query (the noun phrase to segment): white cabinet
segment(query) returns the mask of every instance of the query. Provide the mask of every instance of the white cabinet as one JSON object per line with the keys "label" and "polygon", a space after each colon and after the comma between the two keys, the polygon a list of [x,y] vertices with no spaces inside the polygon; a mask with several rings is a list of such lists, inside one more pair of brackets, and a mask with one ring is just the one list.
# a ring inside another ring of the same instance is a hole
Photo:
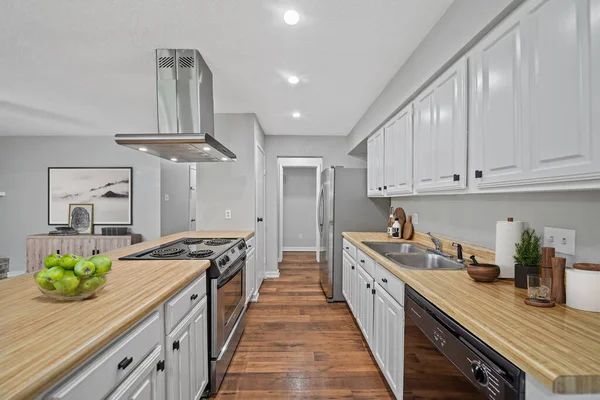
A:
{"label": "white cabinet", "polygon": [[368,344],[371,346],[373,330],[373,291],[374,280],[364,269],[357,265],[355,272],[356,278],[356,292],[355,297],[357,300],[356,302],[355,313],[358,324]]}
{"label": "white cabinet", "polygon": [[413,189],[413,106],[412,103],[393,117],[384,127],[384,192],[386,196],[392,196],[412,193]]}
{"label": "white cabinet", "polygon": [[208,381],[207,307],[207,299],[205,297],[176,328],[167,336],[166,345],[167,396],[168,400],[176,400],[199,399]]}
{"label": "white cabinet", "polygon": [[256,283],[256,263],[255,250],[253,249],[247,254],[246,265],[245,277],[246,281],[246,303],[253,300],[254,295],[257,290]]}
{"label": "white cabinet", "polygon": [[591,181],[596,180],[596,185],[600,184],[600,134],[598,127],[598,73],[599,20],[594,15],[599,0],[533,0],[526,3],[496,28],[473,50],[474,78],[473,111],[471,151],[473,155],[471,172],[478,190],[505,188],[524,190],[577,188],[590,187]]}
{"label": "white cabinet", "polygon": [[431,85],[418,96],[414,103],[415,114],[414,119],[415,188],[418,193],[436,192],[461,189],[466,188],[467,156],[467,141],[466,118],[467,114],[466,99],[466,59],[463,58],[447,70]]}
{"label": "white cabinet", "polygon": [[352,280],[354,273],[354,260],[352,259],[344,252],[343,256],[342,265],[342,293],[350,309],[353,310],[352,299]]}
{"label": "white cabinet", "polygon": [[379,197],[384,195],[383,189],[384,183],[384,139],[383,128],[370,137],[367,141],[367,159],[368,177],[367,181],[368,189],[367,193],[369,197]]}
{"label": "white cabinet", "polygon": [[159,345],[148,355],[136,369],[131,372],[130,376],[109,395],[106,400],[164,400],[166,395],[165,388],[165,384],[164,361],[160,361],[163,355],[162,346]]}
{"label": "white cabinet", "polygon": [[376,282],[375,287],[373,333],[374,331],[372,349],[376,360],[387,381],[397,398],[402,399],[404,350],[404,308],[395,300]]}

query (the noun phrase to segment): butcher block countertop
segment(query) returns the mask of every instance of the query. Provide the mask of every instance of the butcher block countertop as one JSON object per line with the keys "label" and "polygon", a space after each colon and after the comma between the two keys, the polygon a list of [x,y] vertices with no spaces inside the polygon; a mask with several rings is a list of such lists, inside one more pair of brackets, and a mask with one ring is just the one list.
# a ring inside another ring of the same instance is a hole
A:
{"label": "butcher block countertop", "polygon": [[[409,241],[388,238],[387,233],[353,233],[346,232],[342,235],[373,259],[426,298],[444,312],[499,353],[554,392],[562,394],[600,393],[600,313],[580,311],[561,305],[551,308],[538,308],[525,305],[526,290],[515,288],[513,280],[498,280],[493,283],[479,283],[472,280],[465,271],[422,271],[403,268],[361,243],[370,241],[387,242]],[[470,247],[471,252],[465,252],[465,258],[474,253],[483,258],[490,258],[484,249],[464,245],[465,250]],[[415,241],[433,248],[432,243],[428,243],[425,235],[415,233]],[[444,244],[444,251],[453,252],[453,248]]]}
{"label": "butcher block countertop", "polygon": [[0,281],[0,399],[31,399],[51,386],[160,305],[209,267],[209,261],[185,261],[167,260],[145,261],[117,261],[119,257],[159,245],[183,237],[252,237],[254,232],[218,231],[201,231],[176,234],[115,251],[106,254],[114,260],[106,287],[95,298],[73,302],[57,302],[46,297],[38,290],[31,273]]}

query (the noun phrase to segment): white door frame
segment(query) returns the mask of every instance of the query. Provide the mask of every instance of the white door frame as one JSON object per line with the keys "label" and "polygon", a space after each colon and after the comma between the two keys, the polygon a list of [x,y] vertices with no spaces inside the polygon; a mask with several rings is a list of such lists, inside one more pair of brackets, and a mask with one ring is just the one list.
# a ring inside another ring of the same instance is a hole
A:
{"label": "white door frame", "polygon": [[[278,167],[278,224],[278,262],[281,262],[283,258],[283,177],[283,168],[303,168],[310,167],[315,168],[316,182],[315,219],[317,219],[318,209],[319,195],[321,184],[321,175],[323,162],[321,157],[278,157],[277,161]],[[318,262],[320,243],[318,222],[315,227],[316,231],[316,239],[315,250]]]}
{"label": "white door frame", "polygon": [[[266,153],[263,147],[256,141],[255,158],[255,172],[256,176],[255,187],[256,187],[255,194],[255,213],[257,218],[262,216],[263,220],[263,232],[262,243],[259,243],[260,241],[258,237],[256,241],[256,250],[255,254],[259,255],[258,246],[261,246],[263,259],[259,260],[257,256],[255,256],[255,271],[258,271],[258,267],[262,269],[262,277],[264,280],[266,273],[266,260],[267,256],[266,251],[266,222],[264,221],[266,212]],[[263,198],[263,210],[258,210],[258,179],[259,174],[263,174],[262,200]],[[258,153],[262,153],[263,161],[263,171],[258,170]],[[258,222],[255,218],[255,236],[258,232]],[[259,291],[259,282],[257,282],[256,293]],[[259,211],[261,211],[263,215],[259,215]]]}

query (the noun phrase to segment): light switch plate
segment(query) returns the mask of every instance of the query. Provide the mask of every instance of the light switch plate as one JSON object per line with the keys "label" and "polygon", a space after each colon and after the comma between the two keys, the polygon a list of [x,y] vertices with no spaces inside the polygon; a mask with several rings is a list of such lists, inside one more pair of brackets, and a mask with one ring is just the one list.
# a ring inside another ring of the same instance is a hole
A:
{"label": "light switch plate", "polygon": [[0,192],[0,197],[5,197],[6,195],[6,193],[4,192]]}
{"label": "light switch plate", "polygon": [[566,229],[551,227],[544,227],[544,238],[543,242],[545,247],[554,247],[556,252],[564,254],[573,255],[575,254],[575,242],[576,230],[570,230]]}
{"label": "light switch plate", "polygon": [[419,221],[419,215],[418,213],[414,213],[413,216],[413,220],[412,218],[413,225],[418,225]]}
{"label": "light switch plate", "polygon": [[169,195],[167,194],[166,193],[164,197],[165,201],[169,201]]}
{"label": "light switch plate", "polygon": [[227,219],[231,219],[232,217],[231,210],[225,210],[225,218]]}

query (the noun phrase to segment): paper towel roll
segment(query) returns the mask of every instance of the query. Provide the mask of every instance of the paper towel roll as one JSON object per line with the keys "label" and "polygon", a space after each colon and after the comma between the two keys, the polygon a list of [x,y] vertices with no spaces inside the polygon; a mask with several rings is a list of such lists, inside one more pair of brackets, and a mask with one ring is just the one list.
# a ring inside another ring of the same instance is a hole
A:
{"label": "paper towel roll", "polygon": [[586,311],[600,312],[600,272],[574,269],[570,268],[566,270],[566,303],[568,307]]}
{"label": "paper towel roll", "polygon": [[515,253],[515,245],[520,242],[524,227],[524,223],[521,221],[498,221],[496,225],[495,263],[500,267],[500,274],[499,278],[514,278],[514,267],[515,263],[513,257]]}

